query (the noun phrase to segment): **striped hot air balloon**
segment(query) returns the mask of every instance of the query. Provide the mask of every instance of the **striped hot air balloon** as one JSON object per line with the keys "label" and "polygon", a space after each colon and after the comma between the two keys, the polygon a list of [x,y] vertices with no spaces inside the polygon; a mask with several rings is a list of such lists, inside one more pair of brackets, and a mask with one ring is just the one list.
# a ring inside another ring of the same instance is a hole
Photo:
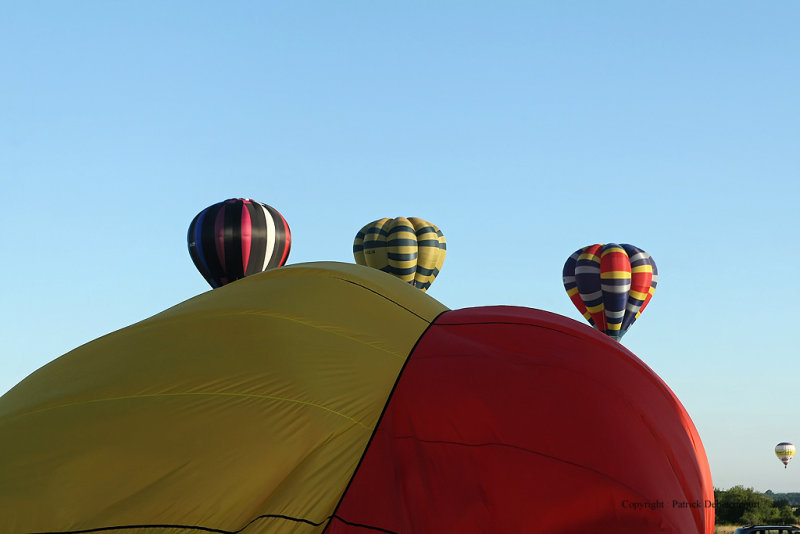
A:
{"label": "striped hot air balloon", "polygon": [[562,272],[564,286],[572,302],[591,325],[614,339],[619,341],[643,311],[653,296],[657,284],[658,274],[655,262],[648,253],[632,245],[611,243],[606,245],[596,244],[581,248],[568,258]]}
{"label": "striped hot air balloon", "polygon": [[795,453],[795,447],[792,443],[786,442],[782,442],[775,446],[775,454],[784,465],[786,468],[791,460]]}
{"label": "striped hot air balloon", "polygon": [[440,229],[435,225],[422,219],[414,217],[406,218],[401,217],[393,219],[385,218],[374,221],[363,227],[357,234],[354,241],[353,252],[356,263],[374,268],[393,275],[423,291],[427,290],[441,270],[446,254],[446,241]]}
{"label": "striped hot air balloon", "polygon": [[239,198],[217,203],[201,211],[190,224],[187,238],[190,255],[197,269],[214,289],[236,280],[285,264],[291,248],[291,234],[287,222],[277,210],[263,203],[248,199]]}

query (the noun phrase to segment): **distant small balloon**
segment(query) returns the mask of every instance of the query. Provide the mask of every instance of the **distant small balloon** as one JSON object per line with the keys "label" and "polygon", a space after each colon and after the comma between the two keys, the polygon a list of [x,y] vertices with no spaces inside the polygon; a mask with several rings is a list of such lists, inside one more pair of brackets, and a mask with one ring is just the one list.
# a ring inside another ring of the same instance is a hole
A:
{"label": "distant small balloon", "polygon": [[564,288],[575,306],[591,325],[612,338],[619,341],[645,309],[654,294],[658,278],[656,265],[650,254],[632,245],[611,243],[606,245],[598,244],[584,247],[578,250],[567,259],[562,272]]}
{"label": "distant small balloon", "polygon": [[791,460],[795,453],[795,447],[792,443],[788,442],[782,442],[775,446],[775,454],[784,465],[786,468]]}
{"label": "distant small balloon", "polygon": [[291,248],[291,232],[285,219],[277,210],[265,204],[249,199],[238,198],[217,203],[201,211],[190,224],[187,238],[190,255],[197,269],[214,289],[236,280],[285,264]]}
{"label": "distant small balloon", "polygon": [[369,223],[358,232],[354,240],[353,252],[356,263],[374,268],[393,275],[423,291],[427,291],[442,268],[446,254],[446,241],[440,229],[435,225],[422,219],[414,217],[406,218],[400,217],[394,219],[384,218]]}

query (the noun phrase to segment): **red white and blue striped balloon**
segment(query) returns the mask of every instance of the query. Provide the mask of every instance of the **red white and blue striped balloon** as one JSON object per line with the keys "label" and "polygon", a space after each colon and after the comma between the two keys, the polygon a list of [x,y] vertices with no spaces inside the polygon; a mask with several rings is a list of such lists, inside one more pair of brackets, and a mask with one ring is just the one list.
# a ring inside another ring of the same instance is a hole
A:
{"label": "red white and blue striped balloon", "polygon": [[214,289],[236,280],[285,264],[291,248],[291,233],[286,220],[276,209],[257,201],[242,198],[228,200],[213,205],[199,212],[190,225],[187,238],[190,256],[198,270]]}
{"label": "red white and blue striped balloon", "polygon": [[604,245],[596,244],[584,247],[574,253],[567,259],[562,272],[564,286],[572,302],[591,325],[614,339],[618,342],[644,310],[654,293],[659,275],[654,261],[648,253],[633,245],[609,243]]}

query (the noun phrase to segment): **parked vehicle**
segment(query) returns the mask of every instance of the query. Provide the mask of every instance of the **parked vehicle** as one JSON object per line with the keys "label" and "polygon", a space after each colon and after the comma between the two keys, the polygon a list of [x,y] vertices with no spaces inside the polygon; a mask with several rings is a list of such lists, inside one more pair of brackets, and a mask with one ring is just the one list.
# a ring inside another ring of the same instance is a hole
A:
{"label": "parked vehicle", "polygon": [[734,534],[800,534],[800,527],[793,525],[769,525],[765,526],[753,526],[741,527],[734,531]]}

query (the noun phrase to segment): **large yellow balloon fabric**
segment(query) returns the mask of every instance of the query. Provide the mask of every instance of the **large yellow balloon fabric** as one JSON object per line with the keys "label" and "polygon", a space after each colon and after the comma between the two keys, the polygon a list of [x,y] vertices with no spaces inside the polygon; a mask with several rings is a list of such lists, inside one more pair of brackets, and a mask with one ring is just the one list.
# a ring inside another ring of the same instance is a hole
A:
{"label": "large yellow balloon fabric", "polygon": [[196,533],[198,529],[245,533],[322,532],[350,480],[410,351],[429,325],[446,307],[411,286],[368,267],[328,262],[292,265],[254,275],[200,295],[148,319],[83,345],[36,371],[0,399],[0,534],[113,530],[117,533]]}

